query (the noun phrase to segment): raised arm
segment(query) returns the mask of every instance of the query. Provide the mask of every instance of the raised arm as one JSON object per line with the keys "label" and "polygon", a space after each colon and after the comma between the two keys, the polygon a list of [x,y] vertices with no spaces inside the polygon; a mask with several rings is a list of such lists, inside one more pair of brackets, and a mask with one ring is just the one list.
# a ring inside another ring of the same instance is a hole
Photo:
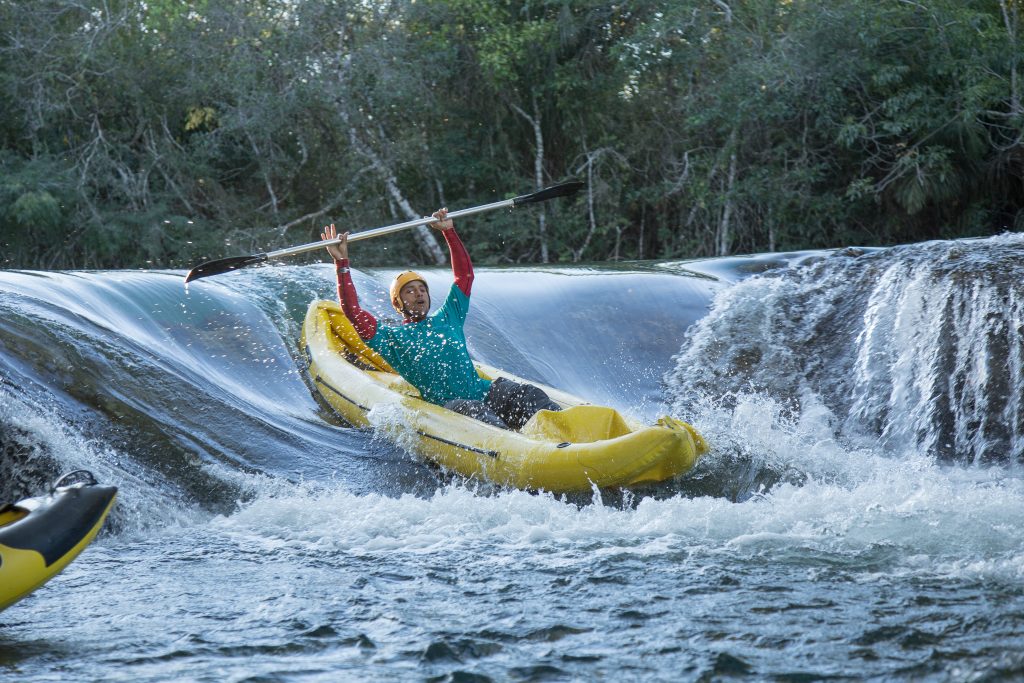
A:
{"label": "raised arm", "polygon": [[[370,313],[360,307],[355,286],[350,273],[347,245],[348,233],[343,233],[341,243],[334,245],[329,245],[325,248],[334,260],[337,274],[337,282],[338,298],[344,313],[363,340],[369,340],[375,336],[377,327],[377,319]],[[321,237],[324,241],[337,238],[335,227],[333,223],[322,230]]]}
{"label": "raised arm", "polygon": [[455,283],[466,296],[470,296],[474,275],[470,257],[454,227],[443,232],[451,254],[452,269]]}
{"label": "raised arm", "polygon": [[447,218],[447,209],[443,208],[433,214],[439,220],[429,226],[441,231],[444,236],[450,252],[452,269],[455,282],[459,288],[466,296],[470,296],[474,275],[471,261],[468,253],[456,232],[452,220]]}

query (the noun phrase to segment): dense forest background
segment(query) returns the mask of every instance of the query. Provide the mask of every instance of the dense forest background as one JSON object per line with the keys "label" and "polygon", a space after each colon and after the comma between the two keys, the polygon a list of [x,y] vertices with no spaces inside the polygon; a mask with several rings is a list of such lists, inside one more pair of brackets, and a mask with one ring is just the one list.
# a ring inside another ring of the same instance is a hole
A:
{"label": "dense forest background", "polygon": [[[690,257],[862,244],[878,245],[1024,229],[1024,51],[1021,0],[389,0],[0,0],[0,266],[23,268],[187,267],[203,260],[313,241],[327,221],[355,230],[408,220],[447,204],[452,210],[506,198],[574,177],[587,182],[578,198],[467,219],[461,231],[479,263]],[[433,262],[440,252],[426,229],[352,245],[358,263]]]}

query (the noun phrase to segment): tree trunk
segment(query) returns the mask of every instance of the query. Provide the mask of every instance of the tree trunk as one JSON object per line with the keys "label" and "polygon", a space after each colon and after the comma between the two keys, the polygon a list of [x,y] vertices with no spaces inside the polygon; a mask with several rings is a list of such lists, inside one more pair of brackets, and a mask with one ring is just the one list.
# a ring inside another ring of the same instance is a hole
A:
{"label": "tree trunk", "polygon": [[733,189],[735,181],[737,160],[735,150],[730,154],[730,164],[727,183],[725,190],[725,203],[722,214],[718,231],[717,248],[717,256],[728,256],[731,239],[730,226],[732,214],[734,209]]}
{"label": "tree trunk", "polygon": [[[354,127],[349,125],[349,135],[351,144],[359,153],[365,156],[384,181],[389,196],[394,202],[407,216],[409,220],[414,220],[422,217],[412,207],[399,188],[394,174],[391,170],[369,145],[363,143]],[[418,246],[431,262],[438,266],[447,264],[447,257],[432,230],[426,226],[418,226],[413,229],[413,234]]]}
{"label": "tree trunk", "polygon": [[593,172],[593,164],[596,153],[587,153],[586,169],[587,171],[587,195],[588,217],[588,232],[583,242],[578,249],[573,249],[573,262],[578,262],[582,259],[582,255],[589,245],[596,230],[596,217],[594,207]]}
{"label": "tree trunk", "polygon": [[[338,113],[342,120],[348,127],[350,141],[354,149],[368,159],[372,168],[376,171],[384,181],[389,196],[411,220],[423,217],[415,212],[401,191],[393,172],[371,146],[363,142],[351,120],[345,102],[338,100]],[[447,264],[447,256],[436,238],[432,229],[425,226],[418,226],[413,229],[413,235],[418,247],[430,261],[439,266]],[[342,93],[347,89],[346,77],[351,64],[351,55],[346,55],[339,60],[339,79]]]}
{"label": "tree trunk", "polygon": [[639,230],[639,234],[637,252],[637,258],[641,260],[644,259],[644,251],[645,229],[647,204],[645,202],[641,204],[641,212]]}
{"label": "tree trunk", "polygon": [[1011,0],[1001,0],[999,2],[1008,36],[1011,53],[1013,55],[1010,67],[1010,102],[1011,116],[1018,117],[1024,112],[1020,90],[1020,79],[1018,68],[1020,57],[1016,49],[1018,33],[1019,12]]}
{"label": "tree trunk", "polygon": [[[510,103],[510,107],[527,121],[533,129],[535,141],[534,177],[536,190],[542,189],[544,182],[543,174],[544,152],[544,140],[540,114],[535,94],[532,99],[533,115],[528,114],[518,106]],[[538,211],[538,225],[541,253],[541,260],[544,264],[549,262],[549,250],[546,232],[546,215],[542,205]]]}
{"label": "tree trunk", "polygon": [[264,162],[265,158],[251,133],[246,129],[246,135],[254,154],[254,158],[258,161],[260,168],[268,194],[275,221],[279,221],[279,208],[277,196],[275,191],[268,171]]}
{"label": "tree trunk", "polygon": [[[447,261],[447,255],[440,245],[433,230],[426,226],[416,226],[413,233],[419,247],[436,265],[445,265]],[[385,178],[385,183],[390,196],[406,215],[410,221],[424,216],[416,212],[401,192],[393,175],[389,174]]]}

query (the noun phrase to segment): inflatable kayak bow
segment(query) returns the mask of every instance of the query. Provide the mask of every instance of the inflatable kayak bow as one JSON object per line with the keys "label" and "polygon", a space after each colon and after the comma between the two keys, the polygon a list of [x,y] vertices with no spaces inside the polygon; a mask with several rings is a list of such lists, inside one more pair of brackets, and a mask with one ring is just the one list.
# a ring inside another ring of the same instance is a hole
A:
{"label": "inflatable kayak bow", "polygon": [[80,469],[63,476],[54,483],[49,494],[0,506],[0,611],[25,597],[65,568],[96,536],[115,500],[117,488],[112,486],[99,486],[91,473]]}

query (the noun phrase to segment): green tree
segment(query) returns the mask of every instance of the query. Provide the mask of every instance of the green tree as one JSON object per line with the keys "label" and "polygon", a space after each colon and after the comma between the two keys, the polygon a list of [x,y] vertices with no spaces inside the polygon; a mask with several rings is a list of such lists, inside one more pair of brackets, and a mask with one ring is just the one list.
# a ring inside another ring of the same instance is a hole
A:
{"label": "green tree", "polygon": [[[790,0],[647,0],[618,4],[586,0],[383,0],[172,2],[168,0],[44,0],[34,3],[0,2],[0,233],[9,267],[186,266],[198,260],[315,239],[319,226],[331,220],[350,228],[372,227],[449,204],[460,206],[502,198],[575,175],[588,181],[579,201],[551,203],[524,214],[492,214],[473,218],[471,239],[477,260],[496,262],[683,257],[868,243],[881,244],[1024,228],[1021,3],[1017,0],[936,0],[930,3]],[[437,261],[437,245],[405,233],[360,246],[361,263]]]}

